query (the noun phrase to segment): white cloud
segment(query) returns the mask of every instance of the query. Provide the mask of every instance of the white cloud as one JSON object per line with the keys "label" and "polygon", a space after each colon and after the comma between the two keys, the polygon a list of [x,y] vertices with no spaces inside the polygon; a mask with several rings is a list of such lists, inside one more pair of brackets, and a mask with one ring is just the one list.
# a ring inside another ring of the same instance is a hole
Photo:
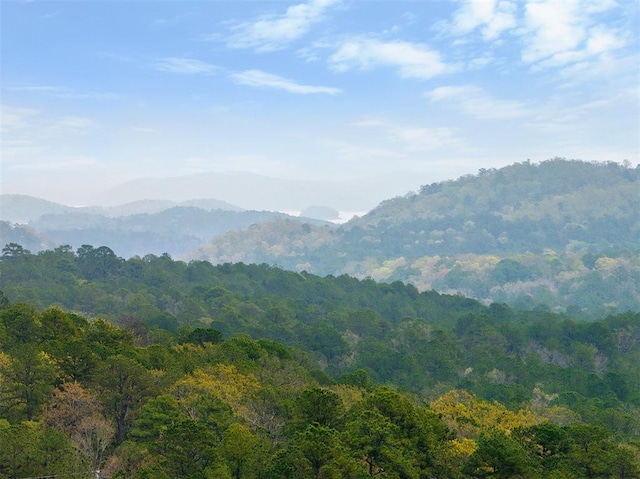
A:
{"label": "white cloud", "polygon": [[457,145],[459,141],[453,129],[446,127],[429,128],[421,127],[412,127],[410,128],[400,128],[396,129],[395,133],[399,139],[406,143],[408,148],[412,150],[433,150],[447,146],[452,146]]}
{"label": "white cloud", "polygon": [[3,131],[11,129],[23,128],[29,125],[29,118],[30,118],[38,114],[37,110],[27,108],[3,106],[0,109],[0,131]]}
{"label": "white cloud", "polygon": [[3,138],[3,144],[19,139],[33,141],[39,138],[48,137],[54,137],[60,133],[69,134],[81,133],[96,126],[96,122],[90,118],[75,116],[63,116],[52,118],[46,116],[37,110],[29,108],[2,106],[0,109],[0,126],[3,132],[11,133]]}
{"label": "white cloud", "polygon": [[597,26],[591,29],[590,35],[586,43],[586,51],[590,54],[597,54],[621,48],[625,45],[625,41],[611,31],[602,26]]}
{"label": "white cloud", "polygon": [[215,66],[196,59],[186,58],[169,57],[158,60],[155,64],[156,69],[163,72],[186,74],[214,74],[216,70]]}
{"label": "white cloud", "polygon": [[616,50],[626,45],[626,41],[622,33],[598,23],[598,16],[616,7],[616,2],[605,0],[598,2],[591,0],[529,0],[525,6],[523,37],[525,43],[522,54],[522,59],[525,63],[538,65],[544,67],[553,67],[565,65],[584,60],[597,55]]}
{"label": "white cloud", "polygon": [[314,23],[321,21],[329,8],[340,3],[340,0],[311,0],[306,3],[302,3],[290,6],[284,14],[264,16],[253,22],[244,22],[233,27],[234,33],[227,40],[227,46],[231,48],[253,48],[259,51],[269,51],[281,49],[293,41],[305,35]]}
{"label": "white cloud", "polygon": [[355,144],[346,141],[330,140],[324,140],[319,143],[324,146],[334,150],[336,155],[340,160],[349,162],[358,163],[364,160],[369,163],[375,159],[379,159],[387,161],[390,159],[397,159],[404,155],[395,150],[366,145]]}
{"label": "white cloud", "polygon": [[154,128],[141,126],[132,126],[131,129],[132,131],[140,133],[156,133],[156,131]]}
{"label": "white cloud", "polygon": [[[88,118],[76,116],[62,116],[50,117],[37,110],[26,108],[4,106],[1,111],[2,141],[0,147],[0,154],[3,164],[10,165],[10,170],[26,170],[53,169],[52,164],[64,166],[58,159],[64,157],[64,151],[69,141],[74,141],[95,130],[96,122]],[[78,165],[78,156],[72,162]]]}
{"label": "white cloud", "polygon": [[48,126],[48,131],[53,132],[63,131],[68,132],[80,132],[92,127],[96,126],[95,121],[84,117],[68,116],[57,118],[51,125]]}
{"label": "white cloud", "polygon": [[91,100],[108,100],[119,99],[120,95],[110,92],[83,92],[64,87],[39,85],[17,85],[6,88],[12,91],[32,93],[41,94],[58,98],[63,98],[67,99],[80,100],[86,99]]}
{"label": "white cloud", "polygon": [[447,102],[456,108],[473,117],[480,119],[511,119],[525,116],[529,114],[529,110],[523,102],[497,99],[490,96],[481,88],[471,85],[464,86],[446,86],[437,88],[426,93],[424,96],[433,102]]}
{"label": "white cloud", "polygon": [[503,32],[511,29],[516,26],[516,3],[510,0],[465,0],[461,8],[455,13],[451,28],[455,34],[467,34],[473,31],[477,28],[482,27],[481,32],[485,40],[494,40],[500,37]]}
{"label": "white cloud", "polygon": [[[518,48],[522,63],[536,70],[551,68],[559,69],[583,62],[597,62],[599,57],[619,50],[627,46],[634,35],[623,22],[612,22],[610,17],[615,9],[620,17],[623,8],[630,8],[628,16],[637,15],[637,8],[627,7],[616,0],[458,0],[460,5],[450,20],[437,23],[435,29],[443,35],[456,37],[452,44],[467,52],[463,54],[488,58],[486,45],[482,53],[478,52],[476,43],[470,41],[468,35],[473,32],[480,32],[484,41],[492,47],[502,45],[509,39],[509,46]],[[472,68],[478,65],[477,58],[467,60],[468,66]]]}
{"label": "white cloud", "polygon": [[394,142],[400,142],[407,151],[427,151],[436,150],[443,147],[454,148],[462,148],[463,146],[454,129],[447,127],[427,127],[402,125],[387,121],[373,118],[374,119],[364,119],[360,121],[352,123],[352,126],[364,128],[373,128],[381,130]]}
{"label": "white cloud", "polygon": [[401,77],[427,79],[451,71],[453,67],[443,62],[439,53],[425,45],[399,41],[385,42],[368,38],[355,38],[346,41],[340,45],[336,52],[329,57],[329,64],[335,71],[346,71],[352,69],[366,70],[378,67],[398,67]]}
{"label": "white cloud", "polygon": [[240,84],[248,86],[274,88],[297,94],[327,94],[334,95],[340,93],[340,89],[329,87],[306,85],[299,84],[291,80],[259,70],[248,70],[243,72],[232,74],[230,75],[233,80]]}

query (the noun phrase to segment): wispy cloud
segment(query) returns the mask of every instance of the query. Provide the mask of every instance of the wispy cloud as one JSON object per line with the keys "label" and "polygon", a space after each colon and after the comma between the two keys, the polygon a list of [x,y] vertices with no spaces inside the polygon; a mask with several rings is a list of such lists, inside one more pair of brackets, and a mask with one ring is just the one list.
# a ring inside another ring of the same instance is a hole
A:
{"label": "wispy cloud", "polygon": [[366,119],[352,123],[352,126],[364,128],[374,128],[380,130],[393,141],[398,142],[408,151],[431,151],[446,147],[449,148],[463,148],[462,142],[458,136],[455,129],[447,127],[428,127],[398,124],[389,121],[373,118],[375,119]]}
{"label": "wispy cloud", "polygon": [[0,111],[2,137],[1,150],[2,159],[8,170],[15,171],[27,171],[69,169],[90,165],[95,161],[86,156],[82,156],[75,153],[69,155],[65,154],[66,143],[85,136],[96,129],[97,123],[89,118],[77,116],[49,116],[38,110],[26,108],[3,106]]}
{"label": "wispy cloud", "polygon": [[[461,0],[450,21],[440,22],[434,28],[442,34],[455,37],[454,43],[463,49],[468,48],[467,54],[478,56],[477,44],[467,36],[478,31],[488,48],[500,44],[508,37],[511,47],[518,47],[521,61],[535,70],[564,67],[582,62],[597,62],[601,56],[622,49],[630,43],[630,33],[623,23],[608,22],[607,17],[613,10],[621,8],[621,4],[614,0]],[[473,66],[474,60],[469,60],[469,65]]]}
{"label": "wispy cloud", "polygon": [[135,132],[140,133],[150,134],[151,133],[156,133],[156,131],[154,128],[141,126],[132,126],[130,129]]}
{"label": "wispy cloud", "polygon": [[65,116],[56,119],[45,128],[45,132],[50,135],[54,135],[60,133],[70,134],[77,133],[81,133],[91,128],[93,128],[97,125],[95,121],[89,118],[74,116]]}
{"label": "wispy cloud", "polygon": [[517,23],[515,14],[517,7],[516,2],[509,0],[464,0],[460,8],[454,15],[453,21],[446,26],[456,34],[467,34],[479,28],[484,39],[487,40],[494,40],[500,37],[502,33],[515,27]]}
{"label": "wispy cloud", "polygon": [[440,54],[425,45],[400,41],[385,42],[370,38],[354,38],[341,43],[337,50],[328,59],[330,67],[337,71],[346,71],[352,69],[367,70],[380,67],[390,67],[398,69],[403,78],[412,78],[427,79],[454,70],[453,66],[446,64],[441,58]]}
{"label": "wispy cloud", "polygon": [[203,74],[212,75],[216,73],[217,67],[211,64],[195,59],[190,58],[168,57],[156,61],[155,66],[156,69],[163,72],[183,74],[193,75],[198,74]]}
{"label": "wispy cloud", "polygon": [[253,22],[243,22],[232,27],[233,33],[227,40],[226,45],[231,48],[252,48],[258,51],[271,51],[281,49],[309,32],[313,24],[321,21],[330,7],[340,4],[340,0],[309,0],[311,1],[290,6],[284,14],[264,16]]}
{"label": "wispy cloud", "polygon": [[454,129],[446,127],[438,127],[434,128],[422,127],[405,127],[396,129],[395,133],[399,139],[406,143],[407,147],[412,150],[433,150],[447,146],[454,146],[458,144],[459,140]]}
{"label": "wispy cloud", "polygon": [[[96,126],[96,122],[90,118],[75,116],[64,116],[52,118],[46,116],[37,110],[29,108],[2,106],[0,109],[0,125],[3,131],[10,131],[16,135],[24,135],[23,138],[29,138],[32,140],[46,136],[55,135],[59,133],[71,134],[72,133],[80,133]],[[3,138],[4,141],[12,140],[15,138]]]}
{"label": "wispy cloud", "polygon": [[365,160],[370,163],[373,160],[383,160],[388,162],[391,159],[396,159],[405,156],[396,150],[385,148],[376,147],[368,145],[356,144],[350,142],[337,140],[324,140],[319,143],[325,147],[331,149],[339,160],[356,163]]}
{"label": "wispy cloud", "polygon": [[340,89],[330,87],[306,85],[300,84],[286,78],[259,70],[249,70],[232,74],[229,76],[237,83],[244,85],[255,87],[261,87],[278,89],[297,94],[325,94],[334,95],[340,93]]}
{"label": "wispy cloud", "polygon": [[45,95],[58,98],[77,100],[113,100],[121,98],[121,96],[112,92],[86,92],[74,90],[66,87],[39,85],[13,85],[6,88],[11,91],[32,93]]}
{"label": "wispy cloud", "polygon": [[62,170],[69,171],[76,171],[83,168],[96,166],[100,163],[94,158],[81,156],[62,156],[58,157],[52,157],[42,160],[18,162],[12,165],[12,170],[23,171],[58,171]]}
{"label": "wispy cloud", "polygon": [[625,33],[600,23],[600,16],[617,7],[614,1],[606,0],[595,2],[587,0],[530,0],[526,3],[522,39],[524,43],[522,58],[523,62],[541,67],[556,67],[587,60],[621,48],[626,45]]}
{"label": "wispy cloud", "polygon": [[29,124],[29,119],[38,114],[38,111],[33,109],[18,107],[0,106],[0,131],[5,131],[11,129],[17,129],[27,127]]}
{"label": "wispy cloud", "polygon": [[482,88],[471,85],[465,85],[463,86],[446,86],[437,88],[426,93],[425,97],[433,102],[446,102],[451,105],[472,117],[480,119],[491,119],[500,120],[516,118],[525,116],[530,113],[526,105],[518,101],[505,100],[493,98],[485,92]]}

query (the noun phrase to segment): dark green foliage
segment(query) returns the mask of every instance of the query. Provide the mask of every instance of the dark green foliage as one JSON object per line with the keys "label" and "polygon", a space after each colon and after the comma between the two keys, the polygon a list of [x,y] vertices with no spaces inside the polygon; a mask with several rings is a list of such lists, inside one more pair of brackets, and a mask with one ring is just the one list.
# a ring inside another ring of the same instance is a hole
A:
{"label": "dark green foliage", "polygon": [[153,378],[149,371],[133,359],[119,355],[109,357],[100,364],[95,374],[94,382],[102,394],[102,397],[107,409],[107,413],[116,425],[116,434],[115,438],[116,444],[120,444],[124,441],[125,436],[133,421],[133,417],[137,414],[142,405],[143,401],[152,395]]}
{"label": "dark green foliage", "polygon": [[476,477],[510,479],[536,477],[531,459],[519,443],[501,431],[489,431],[478,437],[478,447],[471,457],[466,469],[469,475]]}
{"label": "dark green foliage", "polygon": [[[111,477],[178,477],[240,479],[383,477],[401,479],[421,479],[433,477],[556,478],[636,477],[640,475],[637,408],[622,398],[634,395],[639,380],[635,360],[639,352],[640,317],[633,312],[592,323],[580,323],[548,313],[537,317],[496,306],[437,327],[417,318],[393,322],[365,309],[360,316],[349,310],[309,317],[298,323],[291,314],[287,320],[303,328],[327,320],[337,328],[351,327],[362,335],[358,343],[374,344],[380,352],[367,368],[377,375],[389,374],[389,381],[415,385],[421,397],[463,384],[491,399],[501,399],[518,409],[545,398],[529,396],[534,387],[561,393],[536,406],[541,414],[552,414],[561,406],[559,419],[506,431],[488,428],[477,431],[475,452],[451,457],[452,430],[418,398],[385,386],[376,386],[364,368],[342,374],[338,385],[306,354],[265,338],[256,341],[243,334],[225,340],[184,342],[174,337],[170,344],[138,345],[130,332],[102,320],[89,320],[55,306],[42,311],[15,302],[0,310],[0,324],[10,332],[0,355],[0,405],[4,419],[0,419],[0,478],[83,473],[93,456]],[[15,335],[18,313],[24,313],[30,335]],[[453,373],[426,371],[420,372],[440,365]],[[196,340],[207,328],[189,330]],[[58,385],[55,402],[50,392]],[[363,318],[373,319],[370,330]],[[81,358],[90,358],[83,370]]]}
{"label": "dark green foliage", "polygon": [[[424,292],[398,282],[384,284],[342,276],[321,278],[307,273],[297,274],[264,265],[225,264],[216,267],[202,262],[184,263],[165,256],[126,260],[114,258],[108,249],[85,246],[80,255],[67,247],[0,260],[0,285],[10,303],[0,310],[0,345],[9,350],[26,342],[39,341],[56,369],[54,380],[92,380],[98,361],[117,354],[127,357],[135,344],[218,343],[222,337],[233,337],[220,345],[229,361],[251,364],[268,354],[289,355],[277,342],[301,349],[324,371],[314,377],[325,385],[342,376],[341,382],[368,388],[371,380],[393,383],[417,392],[434,387],[465,388],[485,398],[500,400],[514,406],[528,400],[537,384],[543,384],[546,393],[575,393],[584,400],[565,404],[562,394],[558,401],[578,410],[582,417],[597,420],[619,432],[636,430],[639,422],[623,410],[623,403],[640,404],[640,374],[635,366],[640,358],[640,320],[635,312],[585,324],[546,311],[522,312],[497,303],[487,307],[463,297]],[[54,307],[41,312],[15,300],[27,289],[38,305],[56,296],[56,303],[70,309],[103,316],[128,328],[127,332],[100,318],[90,322]],[[173,357],[155,354],[138,360],[176,374]],[[83,273],[81,256],[97,256],[106,260],[99,275],[90,269]],[[249,338],[267,340],[261,348]],[[30,266],[38,272],[22,277]]]}
{"label": "dark green foliage", "polygon": [[48,475],[63,474],[70,471],[79,470],[82,464],[75,456],[73,446],[68,438],[58,430],[31,423],[9,424],[0,419],[0,478],[16,478],[40,476],[43,471],[47,471]]}
{"label": "dark green foliage", "polygon": [[161,436],[159,442],[153,447],[162,457],[161,463],[164,469],[170,477],[191,478],[195,479],[206,478],[205,471],[222,461],[218,449],[218,441],[214,433],[203,424],[189,419],[183,419],[168,426]]}
{"label": "dark green foliage", "polygon": [[214,343],[219,343],[222,339],[222,334],[219,330],[211,329],[196,328],[187,335],[186,341],[195,344]]}
{"label": "dark green foliage", "polygon": [[[107,419],[87,431],[109,431],[105,453],[124,477],[245,477],[249,478],[368,477],[374,475],[401,478],[452,477],[633,477],[638,474],[638,453],[640,390],[640,314],[629,312],[586,323],[545,310],[522,311],[497,303],[486,306],[463,297],[422,292],[398,282],[383,284],[344,276],[322,278],[306,273],[300,275],[264,265],[185,263],[161,255],[122,261],[102,248],[100,268],[87,268],[70,248],[0,259],[0,288],[7,293],[0,305],[0,409],[10,428],[46,416],[53,388],[76,380],[100,399],[99,414],[77,416]],[[467,390],[488,401],[498,400],[514,410],[529,407],[551,421],[511,432],[484,430],[478,436],[476,453],[449,458],[446,446],[454,435],[423,403],[454,388]],[[387,387],[376,387],[376,382],[389,383],[415,394],[414,398]],[[25,293],[37,299],[38,308],[19,301]],[[215,372],[221,367],[232,367],[228,377]],[[91,255],[100,248],[86,247],[82,254]],[[89,319],[62,308],[84,312]],[[35,439],[36,449],[49,447]],[[45,473],[40,467],[28,474]]]}
{"label": "dark green foliage", "polygon": [[329,390],[320,388],[305,389],[297,399],[295,406],[297,421],[304,426],[316,423],[331,428],[339,428],[342,422],[345,413],[343,404],[339,396],[335,393]]}

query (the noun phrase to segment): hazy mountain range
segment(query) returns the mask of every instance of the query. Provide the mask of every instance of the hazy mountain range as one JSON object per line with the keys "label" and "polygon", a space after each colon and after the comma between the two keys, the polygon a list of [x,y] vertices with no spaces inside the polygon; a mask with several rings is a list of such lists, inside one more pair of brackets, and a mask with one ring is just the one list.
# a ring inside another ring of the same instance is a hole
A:
{"label": "hazy mountain range", "polygon": [[[262,211],[247,211],[220,200],[210,199],[188,200],[180,203],[166,200],[146,200],[110,207],[95,206],[89,207],[72,207],[22,195],[0,195],[0,241],[3,245],[12,242],[20,244],[33,252],[65,244],[77,248],[84,244],[107,245],[119,256],[126,257],[168,253],[174,256],[181,256],[205,243],[214,236],[262,222],[288,217],[285,213]],[[323,221],[306,218],[307,222],[325,224]]]}
{"label": "hazy mountain range", "polygon": [[368,211],[385,199],[419,187],[420,182],[408,183],[406,175],[394,175],[383,177],[369,177],[365,174],[361,179],[340,181],[322,180],[303,180],[275,178],[243,172],[221,172],[196,174],[167,178],[146,178],[130,181],[115,187],[97,196],[95,203],[109,205],[132,202],[147,199],[158,199],[178,201],[185,201],[194,198],[218,198],[246,209],[274,211],[299,211],[314,205],[325,205],[340,211]]}
{"label": "hazy mountain range", "polygon": [[[419,191],[383,201],[374,209],[341,225],[268,211],[247,211],[231,204],[243,197],[258,201],[257,187],[244,175],[245,187],[232,195],[212,176],[132,183],[113,193],[116,198],[130,194],[159,194],[164,188],[176,197],[189,191],[188,179],[196,180],[191,187],[193,194],[202,193],[209,183],[207,191],[221,200],[137,200],[120,206],[75,208],[19,195],[3,195],[0,199],[0,242],[17,242],[34,251],[62,244],[108,246],[118,255],[125,257],[167,253],[180,259],[205,259],[215,264],[229,262],[262,263],[324,275],[346,274],[379,280],[412,282],[421,290],[431,289],[451,293],[458,292],[487,302],[500,301],[531,308],[541,304],[560,309],[577,308],[598,314],[603,310],[640,309],[640,167],[614,163],[590,163],[556,158],[539,164],[517,163],[501,169],[480,170],[478,174],[423,186]],[[288,201],[306,187],[310,188],[305,206],[319,204],[312,185],[273,182],[272,206],[293,207]],[[335,210],[325,206],[304,210],[335,214]]]}

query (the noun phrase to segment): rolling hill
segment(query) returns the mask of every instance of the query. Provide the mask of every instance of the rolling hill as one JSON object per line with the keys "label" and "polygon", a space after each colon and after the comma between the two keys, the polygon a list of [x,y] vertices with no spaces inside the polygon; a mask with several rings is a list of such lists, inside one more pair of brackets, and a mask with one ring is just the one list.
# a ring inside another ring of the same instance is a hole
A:
{"label": "rolling hill", "polygon": [[487,302],[498,301],[531,308],[544,305],[554,308],[597,313],[608,308],[616,311],[640,308],[640,256],[640,168],[618,163],[589,163],[575,160],[553,159],[538,164],[518,163],[499,169],[485,170],[453,180],[423,186],[419,192],[387,200],[362,217],[353,219],[335,230],[310,226],[282,228],[282,223],[261,223],[242,232],[234,231],[213,240],[189,256],[215,263],[234,261],[262,262],[320,274],[348,274],[388,281],[410,281],[422,290],[434,288],[449,293],[458,292]]}

